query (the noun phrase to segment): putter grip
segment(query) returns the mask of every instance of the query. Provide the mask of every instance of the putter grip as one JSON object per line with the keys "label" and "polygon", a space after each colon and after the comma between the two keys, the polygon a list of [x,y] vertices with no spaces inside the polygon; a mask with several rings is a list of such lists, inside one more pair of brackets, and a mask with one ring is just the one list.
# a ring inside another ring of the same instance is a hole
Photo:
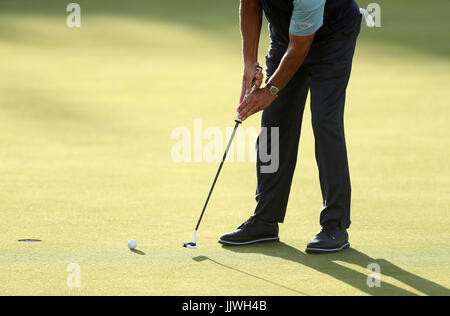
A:
{"label": "putter grip", "polygon": [[[255,88],[255,86],[256,78],[254,78],[252,82],[252,88],[249,94],[249,95],[254,92]],[[237,113],[237,115],[235,119],[235,122],[241,124],[242,122],[242,121],[239,116],[239,113]],[[258,66],[257,65],[256,70],[257,74],[258,72],[262,72],[262,67]]]}

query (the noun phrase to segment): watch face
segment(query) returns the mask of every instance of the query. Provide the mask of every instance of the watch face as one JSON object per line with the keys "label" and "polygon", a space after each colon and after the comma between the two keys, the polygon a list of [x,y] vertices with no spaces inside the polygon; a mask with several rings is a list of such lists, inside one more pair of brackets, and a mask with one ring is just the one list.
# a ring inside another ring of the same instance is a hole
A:
{"label": "watch face", "polygon": [[273,95],[277,95],[279,91],[279,89],[273,86],[270,87],[270,91]]}

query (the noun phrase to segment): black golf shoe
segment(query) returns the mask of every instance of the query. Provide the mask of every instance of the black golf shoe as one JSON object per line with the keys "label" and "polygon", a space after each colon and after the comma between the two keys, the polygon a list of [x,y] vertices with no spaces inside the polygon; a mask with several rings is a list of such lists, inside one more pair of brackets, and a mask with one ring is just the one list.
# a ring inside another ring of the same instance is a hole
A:
{"label": "black golf shoe", "polygon": [[306,251],[307,253],[312,254],[330,253],[339,252],[350,247],[349,238],[347,231],[338,227],[323,227],[319,233],[313,238],[307,246]]}
{"label": "black golf shoe", "polygon": [[234,231],[221,236],[218,242],[225,245],[246,245],[255,243],[266,242],[278,242],[280,239],[278,235],[279,231],[278,223],[272,223],[266,222],[259,220],[254,217],[252,217],[245,222]]}

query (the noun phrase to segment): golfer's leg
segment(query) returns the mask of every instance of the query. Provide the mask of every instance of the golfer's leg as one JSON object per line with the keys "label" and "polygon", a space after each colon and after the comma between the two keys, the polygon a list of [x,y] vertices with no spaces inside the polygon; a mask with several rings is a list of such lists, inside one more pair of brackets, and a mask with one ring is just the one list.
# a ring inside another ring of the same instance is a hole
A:
{"label": "golfer's leg", "polygon": [[344,229],[350,226],[351,187],[344,129],[344,112],[347,86],[349,81],[356,40],[359,29],[347,38],[341,39],[327,43],[327,47],[322,49],[322,55],[329,53],[328,59],[312,65],[311,90],[311,101],[312,121],[315,138],[316,155],[324,204],[320,219],[321,226],[339,226]]}
{"label": "golfer's leg", "polygon": [[[289,83],[272,105],[263,112],[261,124],[262,130],[257,143],[257,189],[256,196],[257,204],[255,212],[255,217],[267,222],[283,222],[288,201],[293,174],[295,169],[303,114],[309,87],[309,79],[308,72],[305,68],[301,68]],[[270,163],[265,163],[265,153],[278,154],[278,163],[274,167],[272,158],[272,167],[269,168]],[[276,145],[278,145],[278,150],[270,147],[274,140]],[[277,137],[276,133],[273,128],[278,128],[278,141],[272,138]]]}

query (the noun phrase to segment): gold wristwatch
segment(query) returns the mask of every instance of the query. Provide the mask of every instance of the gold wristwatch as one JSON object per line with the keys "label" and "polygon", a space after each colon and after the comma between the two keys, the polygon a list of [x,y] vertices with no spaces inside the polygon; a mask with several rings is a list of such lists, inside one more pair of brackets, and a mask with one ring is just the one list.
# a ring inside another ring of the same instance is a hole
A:
{"label": "gold wristwatch", "polygon": [[277,96],[278,96],[278,95],[280,91],[278,88],[270,84],[267,84],[266,86],[272,95]]}

